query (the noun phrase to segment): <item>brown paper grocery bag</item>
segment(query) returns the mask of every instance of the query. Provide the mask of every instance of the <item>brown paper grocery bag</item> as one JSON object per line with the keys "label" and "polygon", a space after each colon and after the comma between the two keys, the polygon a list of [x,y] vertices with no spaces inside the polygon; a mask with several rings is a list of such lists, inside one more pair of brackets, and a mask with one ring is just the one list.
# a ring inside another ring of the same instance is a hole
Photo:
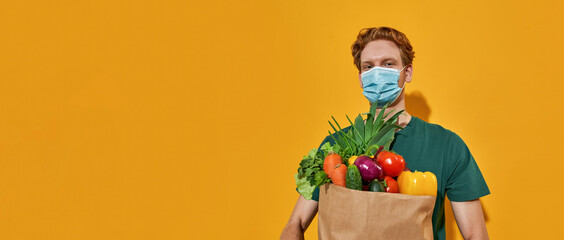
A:
{"label": "brown paper grocery bag", "polygon": [[318,232],[320,240],[344,239],[348,240],[359,239],[379,239],[386,240],[399,239],[404,240],[433,239],[432,217],[436,196],[417,196],[394,193],[373,192],[353,190],[331,184],[324,184],[320,189],[318,216]]}

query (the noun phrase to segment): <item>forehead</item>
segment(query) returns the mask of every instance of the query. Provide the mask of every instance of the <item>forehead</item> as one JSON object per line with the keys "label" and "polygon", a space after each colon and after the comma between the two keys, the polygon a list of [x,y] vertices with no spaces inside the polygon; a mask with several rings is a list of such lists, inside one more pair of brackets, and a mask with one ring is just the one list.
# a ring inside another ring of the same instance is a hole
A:
{"label": "forehead", "polygon": [[388,40],[374,40],[376,41],[369,42],[362,51],[360,58],[361,62],[369,62],[393,58],[391,59],[401,60],[401,56],[399,47],[393,42]]}

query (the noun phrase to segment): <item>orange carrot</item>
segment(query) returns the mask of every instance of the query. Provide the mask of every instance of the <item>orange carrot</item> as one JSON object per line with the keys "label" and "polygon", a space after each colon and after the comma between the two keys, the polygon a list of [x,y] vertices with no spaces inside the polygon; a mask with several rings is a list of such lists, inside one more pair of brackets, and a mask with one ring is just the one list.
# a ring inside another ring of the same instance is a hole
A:
{"label": "orange carrot", "polygon": [[342,164],[338,164],[334,169],[332,173],[332,180],[334,184],[342,187],[346,187],[346,175],[347,169],[346,165]]}
{"label": "orange carrot", "polygon": [[326,157],[324,161],[323,168],[324,171],[331,180],[332,172],[334,169],[338,164],[342,164],[342,161],[341,156],[336,153],[332,152],[326,156]]}

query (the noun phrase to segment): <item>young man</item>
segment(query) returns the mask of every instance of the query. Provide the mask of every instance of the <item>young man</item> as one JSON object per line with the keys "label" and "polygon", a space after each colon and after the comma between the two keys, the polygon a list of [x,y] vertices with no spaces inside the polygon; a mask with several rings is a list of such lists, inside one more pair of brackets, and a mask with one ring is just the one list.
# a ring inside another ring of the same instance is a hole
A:
{"label": "young man", "polygon": [[[430,171],[436,174],[438,182],[438,192],[432,220],[435,239],[445,239],[445,226],[444,205],[445,195],[449,198],[455,218],[461,233],[465,239],[489,239],[479,198],[489,194],[489,190],[481,173],[474,159],[464,142],[454,133],[435,124],[430,124],[405,112],[398,120],[398,124],[405,128],[395,133],[392,149],[404,157],[410,170]],[[363,93],[371,104],[377,102],[379,108],[387,103],[390,103],[389,110],[405,110],[405,85],[412,81],[414,52],[408,38],[402,33],[392,28],[385,27],[362,29],[352,47],[354,62],[359,71],[360,85],[363,89]],[[307,200],[300,195],[288,222],[281,235],[281,239],[303,239],[306,230],[317,212],[319,193],[317,188],[312,200]],[[331,138],[327,137],[322,144],[328,141],[334,143]]]}

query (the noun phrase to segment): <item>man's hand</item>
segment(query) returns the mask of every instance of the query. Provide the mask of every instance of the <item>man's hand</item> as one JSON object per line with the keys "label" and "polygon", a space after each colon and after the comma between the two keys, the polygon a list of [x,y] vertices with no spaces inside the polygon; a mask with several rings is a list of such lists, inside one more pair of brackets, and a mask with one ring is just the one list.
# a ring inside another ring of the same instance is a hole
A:
{"label": "man's hand", "polygon": [[454,215],[460,231],[464,239],[468,240],[471,239],[489,239],[486,227],[482,208],[481,203],[479,199],[474,199],[476,200],[461,202],[455,202],[451,201],[451,205],[453,210]]}
{"label": "man's hand", "polygon": [[313,200],[307,200],[300,195],[292,213],[288,222],[283,231],[280,237],[281,240],[293,240],[304,239],[304,233],[317,213],[318,207],[318,202]]}

